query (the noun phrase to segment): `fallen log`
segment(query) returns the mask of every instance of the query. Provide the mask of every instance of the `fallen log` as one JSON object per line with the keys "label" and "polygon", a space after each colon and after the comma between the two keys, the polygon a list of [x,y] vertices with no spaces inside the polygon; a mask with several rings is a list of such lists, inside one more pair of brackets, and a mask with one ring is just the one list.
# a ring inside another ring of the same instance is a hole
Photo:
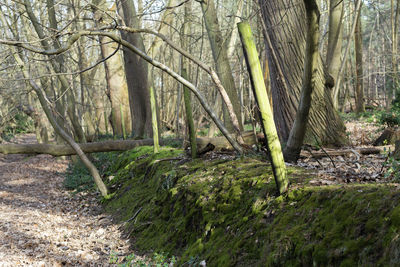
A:
{"label": "fallen log", "polygon": [[[77,153],[68,145],[39,144],[0,144],[0,153],[5,154],[47,154],[55,156],[65,156],[74,155]],[[79,144],[84,153],[89,153],[104,152],[119,151],[123,151],[131,149],[140,146],[153,145],[153,139],[145,139],[143,140],[117,140],[98,142]]]}
{"label": "fallen log", "polygon": [[[77,153],[68,145],[40,144],[0,144],[0,154],[47,154],[55,156],[65,156],[74,155]],[[141,140],[112,140],[108,141],[79,144],[83,152],[88,153],[120,151],[125,151],[141,146],[148,146],[153,145],[153,139],[145,139]],[[232,147],[225,137],[221,137],[209,138],[206,137],[202,138],[197,138],[198,149],[201,150],[208,146],[206,145],[212,144],[216,150],[227,149],[233,150]],[[256,143],[254,136],[248,133],[244,133],[243,136],[245,143],[250,146]],[[160,141],[162,145],[166,143],[165,139]],[[182,141],[182,139],[176,139],[176,141]]]}
{"label": "fallen log", "polygon": [[333,157],[338,156],[345,156],[349,154],[353,154],[357,153],[361,155],[378,154],[385,152],[393,151],[393,146],[382,146],[378,147],[374,147],[358,148],[352,149],[336,150],[318,151],[314,152],[304,151],[301,152],[301,157],[310,157],[310,156],[314,158]]}

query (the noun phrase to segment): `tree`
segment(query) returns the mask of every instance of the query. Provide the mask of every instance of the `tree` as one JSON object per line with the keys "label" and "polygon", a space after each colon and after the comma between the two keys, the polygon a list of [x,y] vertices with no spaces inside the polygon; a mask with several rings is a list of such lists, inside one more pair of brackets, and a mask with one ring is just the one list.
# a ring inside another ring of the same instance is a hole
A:
{"label": "tree", "polygon": [[[300,98],[304,61],[305,34],[306,22],[305,7],[303,2],[299,0],[259,0],[263,18],[267,52],[271,81],[271,88],[274,106],[274,115],[279,137],[282,143],[286,143],[294,121]],[[311,105],[309,120],[309,126],[306,133],[306,141],[313,142],[317,141],[322,144],[332,144],[339,145],[345,143],[345,128],[341,119],[333,106],[330,88],[333,88],[333,79],[327,73],[319,57],[317,68],[318,72],[315,78],[315,85]]]}
{"label": "tree", "polygon": [[319,57],[320,57],[318,50],[320,37],[319,28],[320,15],[317,3],[313,0],[304,0],[307,18],[307,27],[305,30],[307,34],[306,43],[306,47],[304,65],[304,72],[302,84],[302,88],[300,96],[300,100],[294,123],[290,133],[288,141],[284,151],[285,160],[291,162],[297,162],[300,156],[301,147],[302,147],[307,127],[308,127],[308,119],[311,103],[312,94],[315,89],[314,87],[317,83],[316,81],[318,70]]}
{"label": "tree", "polygon": [[[97,169],[82,150],[79,145],[75,142],[73,138],[66,133],[62,127],[58,124],[48,104],[47,97],[44,91],[30,76],[26,68],[25,64],[17,50],[14,48],[12,54],[20,69],[24,77],[38,97],[40,104],[48,119],[57,134],[63,138],[71,147],[79,157],[88,169],[92,176],[97,186],[103,197],[106,197],[108,194],[108,190],[101,178],[99,173]],[[6,24],[4,17],[2,12],[0,20],[4,23],[2,24]]]}
{"label": "tree", "polygon": [[[363,81],[363,56],[362,33],[361,12],[358,12],[357,16],[355,32],[354,31],[355,43],[356,68],[356,88],[355,92],[356,108],[356,113],[360,113],[365,111],[364,90]],[[362,3],[362,0],[355,0],[355,6],[357,6],[357,3]]]}
{"label": "tree", "polygon": [[[104,62],[106,81],[107,79],[107,95],[111,104],[111,112],[110,119],[114,134],[116,135],[123,136],[123,125],[125,126],[125,130],[127,133],[131,133],[131,118],[129,100],[128,86],[126,81],[124,65],[122,56],[119,50],[120,46],[106,37],[99,37],[101,52],[104,59],[108,59]],[[108,12],[107,2],[104,0],[93,0],[92,4],[97,27],[103,27],[111,23],[112,21],[108,15],[107,10]]]}
{"label": "tree", "polygon": [[[62,55],[58,55],[55,60],[50,60],[51,66],[54,72],[60,74],[57,77],[60,83],[61,92],[65,93],[67,97],[67,112],[71,122],[75,134],[77,139],[82,142],[85,142],[85,136],[77,114],[75,103],[75,98],[72,90],[70,90],[69,82],[63,74],[62,76],[63,67],[65,60]],[[28,16],[40,40],[41,45],[45,49],[49,49],[52,47],[47,40],[42,25],[39,21],[35,15],[30,0],[24,0],[25,9]],[[54,32],[58,32],[58,26],[55,14],[54,1],[52,0],[47,0],[47,8],[50,26],[50,27]],[[53,42],[53,48],[58,49],[60,46],[59,41],[56,37]]]}
{"label": "tree", "polygon": [[[126,77],[128,85],[130,105],[132,118],[132,127],[134,135],[138,137],[152,136],[152,121],[149,86],[148,75],[148,65],[143,59],[124,47],[124,57]],[[136,9],[133,0],[118,0],[117,2],[118,12],[123,19],[122,23],[126,26],[139,28],[139,21],[136,14]],[[145,51],[142,37],[140,33],[132,33],[124,31],[121,31],[122,38],[137,47],[142,51]]]}
{"label": "tree", "polygon": [[[229,99],[232,104],[234,114],[228,115],[227,111],[228,107],[224,109],[224,120],[230,132],[233,132],[236,127],[235,131],[243,129],[240,119],[240,105],[238,95],[236,89],[234,80],[229,62],[227,51],[228,49],[227,45],[221,33],[217,15],[215,5],[213,0],[201,0],[201,6],[205,23],[210,44],[218,75],[229,97]],[[226,100],[224,98],[225,103],[226,105]],[[234,115],[235,119],[231,116]],[[231,117],[232,120],[228,119]]]}
{"label": "tree", "polygon": [[[397,56],[398,52],[398,22],[400,10],[400,1],[398,0],[396,1],[396,5],[395,6],[394,0],[391,0],[391,21],[392,49],[392,54],[391,59],[392,65],[392,69],[393,75],[392,73],[393,88],[395,92],[397,98],[400,94],[399,84],[398,69],[399,71],[398,64]],[[389,96],[388,107],[390,104],[390,102],[393,95],[393,91],[389,89]]]}
{"label": "tree", "polygon": [[[327,70],[331,76],[335,79],[335,84],[341,82],[338,78],[340,67],[342,51],[343,24],[344,22],[344,0],[330,0],[329,17],[328,45],[326,57],[326,62]],[[332,94],[334,105],[337,110],[338,107],[338,100],[339,92],[335,92],[340,90],[340,83],[333,88]]]}

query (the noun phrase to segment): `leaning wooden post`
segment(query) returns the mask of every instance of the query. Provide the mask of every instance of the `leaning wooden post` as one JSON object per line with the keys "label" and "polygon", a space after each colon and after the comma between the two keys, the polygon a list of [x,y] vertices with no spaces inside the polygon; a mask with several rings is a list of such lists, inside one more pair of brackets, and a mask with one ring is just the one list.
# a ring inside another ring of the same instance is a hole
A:
{"label": "leaning wooden post", "polygon": [[[191,149],[191,156],[193,159],[197,157],[197,147],[196,134],[193,119],[191,101],[191,94],[189,89],[185,86],[183,86],[184,100],[186,115],[186,119],[189,130],[189,137]],[[184,67],[181,74],[184,79],[188,80],[187,70]]]}
{"label": "leaning wooden post", "polygon": [[242,22],[238,24],[238,28],[242,43],[247,65],[251,80],[253,90],[261,115],[262,124],[264,133],[267,140],[267,147],[270,157],[273,172],[278,191],[281,194],[287,191],[289,182],[287,176],[286,167],[283,156],[280,142],[277,133],[269,100],[263,76],[263,73],[254,41],[250,26],[247,22]]}
{"label": "leaning wooden post", "polygon": [[155,96],[154,89],[151,85],[149,89],[150,91],[150,102],[151,106],[152,122],[153,136],[154,144],[153,149],[154,147],[154,153],[159,153],[159,144],[158,125],[156,109],[156,101]]}

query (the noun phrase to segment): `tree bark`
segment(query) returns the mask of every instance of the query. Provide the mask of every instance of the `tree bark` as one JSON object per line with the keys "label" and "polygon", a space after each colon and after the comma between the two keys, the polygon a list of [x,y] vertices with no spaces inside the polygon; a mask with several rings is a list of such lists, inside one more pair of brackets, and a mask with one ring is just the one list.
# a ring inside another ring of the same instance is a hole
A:
{"label": "tree bark", "polygon": [[[192,159],[197,158],[198,154],[197,151],[196,134],[196,130],[194,125],[192,108],[191,93],[187,87],[183,86],[183,92],[184,102],[186,117],[186,122],[188,130],[188,133],[191,151],[191,155]],[[184,22],[182,26],[181,33],[182,34],[181,39],[182,48],[187,50],[188,44],[187,37],[190,33],[190,22],[189,17],[191,14],[191,3],[187,2],[184,6]],[[188,60],[181,55],[181,76],[187,80],[189,80],[189,77],[187,69],[189,68]]]}
{"label": "tree bark", "polygon": [[[111,107],[113,118],[111,121],[113,131],[115,135],[123,136],[122,124],[124,124],[126,128],[126,132],[130,135],[132,131],[132,124],[130,111],[128,87],[125,75],[124,65],[122,56],[119,50],[119,45],[108,38],[100,36],[99,39],[103,59],[108,58],[104,63],[106,80],[107,80],[107,96],[111,103]],[[111,21],[108,16],[105,15],[107,10],[107,2],[104,0],[95,0],[91,3],[96,7],[94,10],[94,14],[97,26],[100,27],[104,26],[110,23]],[[122,118],[120,110],[122,105],[122,113],[124,118],[124,122],[122,122]]]}
{"label": "tree bark", "polygon": [[232,122],[228,113],[227,112],[228,107],[224,107],[224,121],[226,126],[232,134],[236,127],[239,126],[239,131],[243,129],[240,114],[240,105],[237,91],[235,85],[233,76],[229,62],[227,51],[228,49],[221,32],[215,7],[214,0],[202,0],[201,6],[206,27],[214,60],[216,66],[217,72],[222,84],[226,91],[232,104],[233,111],[237,121],[237,126],[235,125],[235,121]]}
{"label": "tree bark", "polygon": [[[76,150],[68,145],[38,144],[0,144],[0,154],[47,154],[55,156],[68,156],[77,154]],[[84,153],[112,152],[113,151],[126,151],[141,146],[153,146],[153,139],[144,139],[142,140],[114,140],[108,141],[77,144]],[[234,149],[230,144],[225,137],[217,137],[213,138],[203,137],[201,138],[196,138],[197,150],[201,150],[209,144],[212,144],[216,150],[230,150]],[[243,135],[246,145],[250,146],[256,144],[255,138],[252,132],[245,132]],[[165,140],[161,140],[160,144],[166,144]],[[259,135],[258,138],[262,139],[264,137]],[[179,142],[183,139],[174,139]]]}
{"label": "tree bark", "polygon": [[[148,76],[148,64],[140,57],[128,49],[124,48],[124,57],[126,77],[128,85],[129,93],[130,106],[132,118],[132,127],[134,135],[138,137],[146,136],[151,137],[153,133],[152,130],[152,121],[150,99]],[[133,0],[117,0],[118,12],[123,19],[123,25],[130,27],[139,27],[139,21],[136,14],[136,9]],[[121,35],[123,39],[137,47],[142,51],[145,51],[143,40],[140,33],[133,33],[121,31]]]}
{"label": "tree bark", "polygon": [[[362,35],[361,12],[358,12],[357,17],[355,33],[355,43],[356,65],[356,90],[355,94],[356,106],[356,113],[360,113],[365,111],[364,94],[363,77],[363,56]],[[358,2],[363,0],[356,0],[355,3],[356,7]]]}
{"label": "tree bark", "polygon": [[248,69],[251,79],[253,91],[257,101],[261,116],[261,120],[265,137],[267,142],[267,148],[271,161],[272,169],[279,194],[286,192],[288,188],[289,182],[287,175],[286,167],[275,125],[271,108],[267,93],[262,70],[254,40],[250,27],[248,23],[243,22],[238,24],[238,27],[244,50],[244,52]]}
{"label": "tree bark", "polygon": [[[327,49],[326,62],[327,70],[331,76],[335,78],[335,83],[340,83],[340,80],[337,79],[339,72],[341,63],[342,47],[343,28],[344,16],[344,0],[330,0],[329,17],[328,47]],[[339,93],[335,93],[335,90],[341,89],[340,84],[335,85],[332,95],[335,108],[338,109],[338,99]]]}
{"label": "tree bark", "polygon": [[320,36],[319,31],[319,25],[320,15],[317,3],[313,0],[304,0],[306,9],[307,25],[306,31],[307,33],[306,48],[304,66],[304,73],[300,101],[293,126],[290,132],[289,138],[284,153],[285,160],[289,162],[297,162],[300,156],[301,147],[302,147],[308,123],[309,111],[310,111],[312,94],[315,89],[314,87],[317,83],[317,79],[319,54],[319,40]]}
{"label": "tree bark", "polygon": [[[306,16],[304,3],[300,0],[259,0],[265,26],[266,45],[271,79],[271,88],[273,97],[274,109],[274,115],[279,137],[282,143],[286,143],[295,118],[300,98],[304,63]],[[330,88],[333,86],[329,80],[320,58],[319,57],[315,82],[315,90],[313,93],[309,118],[309,126],[306,133],[305,141],[314,143],[316,140],[322,144],[329,144],[340,145],[346,142],[344,125],[333,105]]]}

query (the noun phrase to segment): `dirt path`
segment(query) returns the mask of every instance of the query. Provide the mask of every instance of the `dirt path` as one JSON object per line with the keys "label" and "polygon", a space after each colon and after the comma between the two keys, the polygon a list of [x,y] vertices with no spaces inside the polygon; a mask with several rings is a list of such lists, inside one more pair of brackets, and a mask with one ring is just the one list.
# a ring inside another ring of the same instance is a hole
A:
{"label": "dirt path", "polygon": [[[94,196],[73,195],[64,191],[62,183],[63,179],[62,173],[66,170],[68,162],[45,155],[34,156],[20,155],[0,155],[0,266],[109,266],[109,253],[127,254],[129,244],[127,240],[121,239],[121,233],[118,229],[118,225],[113,224],[110,217],[100,213],[100,208]],[[33,137],[29,136],[18,142],[30,142]]]}

